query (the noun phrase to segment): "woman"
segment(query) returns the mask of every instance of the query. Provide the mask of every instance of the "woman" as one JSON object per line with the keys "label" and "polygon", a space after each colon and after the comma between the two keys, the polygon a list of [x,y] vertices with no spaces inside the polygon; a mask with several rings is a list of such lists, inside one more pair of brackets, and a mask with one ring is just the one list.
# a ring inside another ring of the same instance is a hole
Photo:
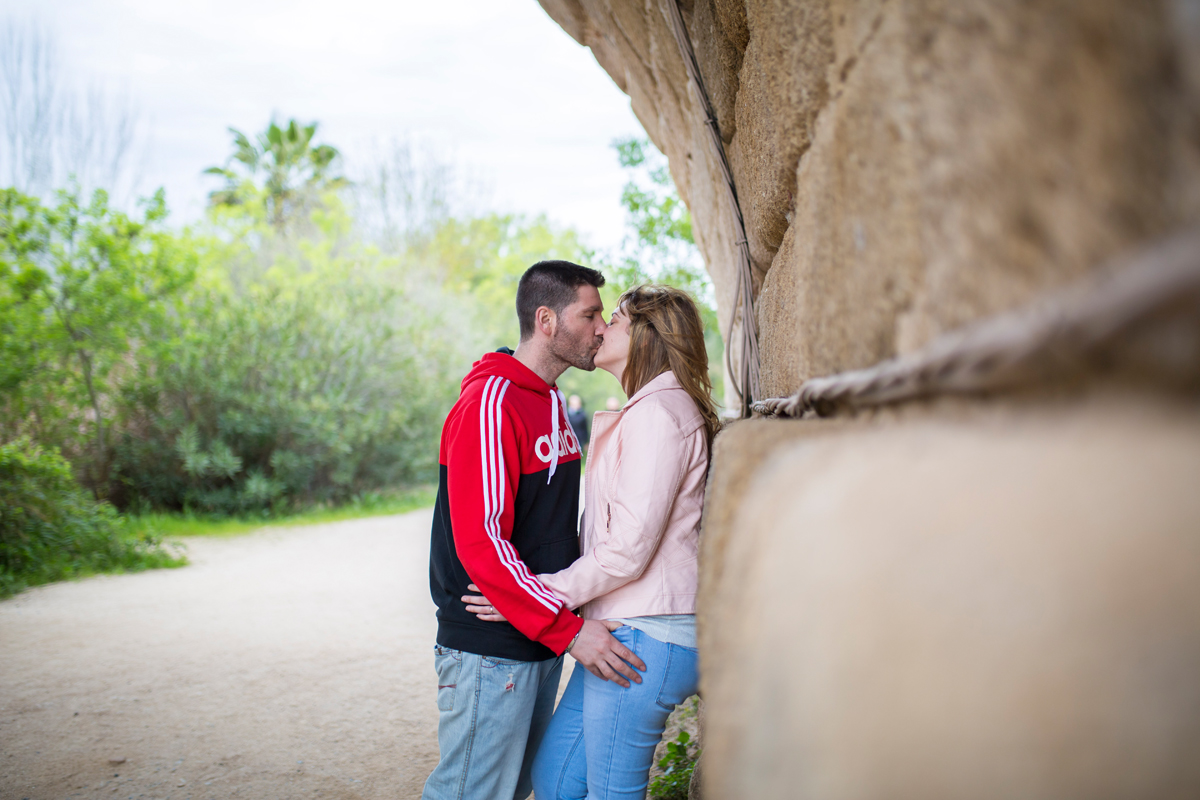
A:
{"label": "woman", "polygon": [[[626,688],[576,668],[533,762],[534,794],[540,800],[559,798],[644,798],[654,751],[673,707],[696,692],[698,683],[695,631],[698,538],[710,444],[720,422],[711,395],[702,323],[694,302],[686,293],[670,287],[641,285],[622,295],[594,363],[619,379],[629,399],[621,411],[595,414],[585,481],[585,509],[580,531],[582,557],[566,570],[537,577],[584,618],[614,620],[623,624],[612,633],[648,665],[641,682]],[[469,608],[484,619],[503,619],[488,612],[486,598],[472,596]]]}

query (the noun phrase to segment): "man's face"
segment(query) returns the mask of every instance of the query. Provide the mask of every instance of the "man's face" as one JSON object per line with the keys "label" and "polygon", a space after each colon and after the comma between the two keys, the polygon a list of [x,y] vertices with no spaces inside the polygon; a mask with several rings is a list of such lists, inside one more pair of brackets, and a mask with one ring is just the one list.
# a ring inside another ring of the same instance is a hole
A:
{"label": "man's face", "polygon": [[594,287],[586,284],[577,288],[576,300],[562,310],[558,317],[550,343],[550,352],[563,361],[577,368],[588,371],[595,370],[594,358],[603,341],[603,334],[606,327],[603,316],[603,307],[598,290]]}

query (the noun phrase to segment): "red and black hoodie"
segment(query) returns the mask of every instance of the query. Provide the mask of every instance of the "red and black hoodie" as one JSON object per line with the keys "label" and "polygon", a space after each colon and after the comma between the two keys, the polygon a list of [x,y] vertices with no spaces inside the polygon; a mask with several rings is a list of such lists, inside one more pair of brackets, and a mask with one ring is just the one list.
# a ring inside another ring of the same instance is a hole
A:
{"label": "red and black hoodie", "polygon": [[[534,576],[564,569],[579,557],[577,532],[581,451],[567,420],[562,393],[504,351],[485,355],[463,380],[461,394],[443,426],[440,450],[440,475],[430,551],[430,585],[439,623],[437,641],[441,646],[493,657],[536,662],[562,654],[583,622]],[[472,581],[510,623],[483,622],[467,612],[461,599]]]}

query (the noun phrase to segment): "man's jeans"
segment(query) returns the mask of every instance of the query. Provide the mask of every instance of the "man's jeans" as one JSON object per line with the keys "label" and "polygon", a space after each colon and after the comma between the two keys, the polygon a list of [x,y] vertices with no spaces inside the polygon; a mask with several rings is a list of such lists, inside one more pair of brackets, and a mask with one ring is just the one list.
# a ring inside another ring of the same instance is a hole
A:
{"label": "man's jeans", "polygon": [[532,790],[530,775],[532,760],[552,714],[562,669],[562,657],[536,662],[492,658],[436,646],[435,663],[438,679],[437,701],[440,714],[438,733],[440,761],[423,788],[422,800],[524,800]]}
{"label": "man's jeans", "polygon": [[626,625],[612,634],[647,664],[641,683],[626,688],[596,677],[577,664],[533,763],[533,783],[537,800],[612,800],[622,798],[641,800],[645,795],[654,750],[661,739],[668,716],[675,706],[698,690],[698,658],[696,649],[662,642]]}

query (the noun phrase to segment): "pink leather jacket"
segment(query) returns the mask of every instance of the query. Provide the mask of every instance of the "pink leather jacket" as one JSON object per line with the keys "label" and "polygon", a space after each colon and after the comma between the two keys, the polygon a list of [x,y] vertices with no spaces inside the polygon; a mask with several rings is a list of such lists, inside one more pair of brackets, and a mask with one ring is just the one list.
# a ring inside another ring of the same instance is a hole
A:
{"label": "pink leather jacket", "polygon": [[703,419],[695,403],[669,370],[650,381],[617,412],[597,412],[594,417],[585,476],[585,509],[580,530],[580,559],[563,571],[537,576],[571,608],[581,608],[581,615],[587,619],[694,613],[698,578],[698,541],[708,462],[707,439]]}

